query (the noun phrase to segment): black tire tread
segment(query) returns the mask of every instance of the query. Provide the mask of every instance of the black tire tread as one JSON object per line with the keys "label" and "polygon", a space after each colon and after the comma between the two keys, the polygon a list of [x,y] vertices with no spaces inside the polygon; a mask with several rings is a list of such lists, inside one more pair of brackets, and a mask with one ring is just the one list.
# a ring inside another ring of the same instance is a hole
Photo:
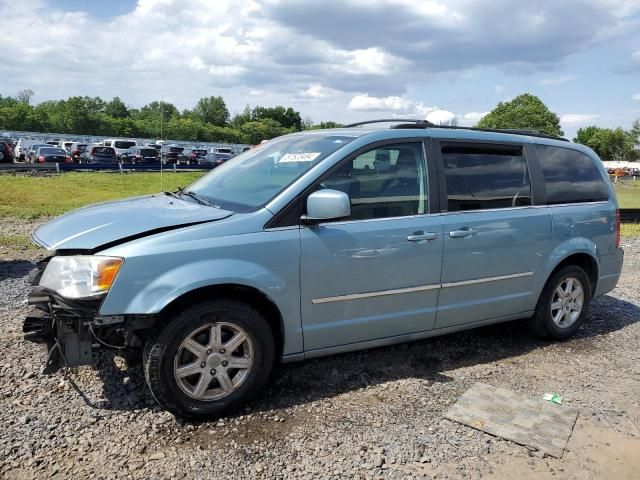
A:
{"label": "black tire tread", "polygon": [[[580,327],[586,317],[591,299],[591,286],[588,275],[580,266],[574,265],[567,265],[554,273],[548,280],[541,293],[533,316],[529,322],[529,326],[533,333],[537,336],[544,339],[552,339],[563,340],[572,336]],[[583,277],[581,279],[585,295],[583,306],[580,316],[572,327],[565,332],[561,333],[551,325],[552,321],[548,309],[548,297],[552,294],[561,278],[570,275]]]}
{"label": "black tire tread", "polygon": [[[143,351],[143,367],[145,379],[152,395],[159,404],[174,414],[181,417],[199,420],[207,418],[212,418],[232,412],[241,406],[263,388],[268,379],[275,361],[275,344],[271,330],[267,321],[259,311],[246,303],[239,301],[226,299],[204,301],[190,306],[179,312],[156,327],[146,342]],[[262,365],[254,365],[254,369],[260,370],[249,391],[244,394],[241,402],[226,405],[216,409],[214,413],[203,411],[194,411],[186,408],[168,394],[158,366],[161,361],[162,353],[166,346],[161,338],[168,328],[185,322],[192,317],[190,315],[192,311],[203,308],[224,309],[240,312],[252,324],[259,330],[263,330],[263,338],[259,339],[264,350]]]}

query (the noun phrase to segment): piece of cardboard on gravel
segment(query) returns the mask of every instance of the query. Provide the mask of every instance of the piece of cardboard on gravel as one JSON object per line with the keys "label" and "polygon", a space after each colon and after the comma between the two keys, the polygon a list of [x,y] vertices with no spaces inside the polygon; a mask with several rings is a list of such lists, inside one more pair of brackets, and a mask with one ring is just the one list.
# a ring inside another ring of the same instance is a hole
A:
{"label": "piece of cardboard on gravel", "polygon": [[557,458],[561,458],[574,428],[578,413],[575,409],[543,400],[527,398],[509,390],[482,383],[475,383],[454,403],[446,414],[445,418],[525,446],[532,447],[544,453]]}

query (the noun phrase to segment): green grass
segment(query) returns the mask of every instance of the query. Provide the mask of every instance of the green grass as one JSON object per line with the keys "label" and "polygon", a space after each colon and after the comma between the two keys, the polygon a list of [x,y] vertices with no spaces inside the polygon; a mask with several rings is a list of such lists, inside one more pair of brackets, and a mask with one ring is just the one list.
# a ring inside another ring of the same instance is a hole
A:
{"label": "green grass", "polygon": [[640,180],[636,180],[635,182],[628,180],[630,181],[620,182],[614,185],[620,208],[640,208]]}
{"label": "green grass", "polygon": [[621,236],[624,237],[640,237],[640,223],[634,223],[632,224],[622,224],[621,227]]}
{"label": "green grass", "polygon": [[[161,191],[160,174],[156,173],[69,173],[46,176],[12,175],[0,175],[0,218],[38,219],[56,216],[73,209],[92,203]],[[165,172],[163,176],[163,190],[174,190],[179,186],[185,187],[202,175],[202,172]]]}
{"label": "green grass", "polygon": [[13,250],[36,250],[39,248],[31,243],[30,239],[25,235],[0,235],[0,247],[9,248]]}

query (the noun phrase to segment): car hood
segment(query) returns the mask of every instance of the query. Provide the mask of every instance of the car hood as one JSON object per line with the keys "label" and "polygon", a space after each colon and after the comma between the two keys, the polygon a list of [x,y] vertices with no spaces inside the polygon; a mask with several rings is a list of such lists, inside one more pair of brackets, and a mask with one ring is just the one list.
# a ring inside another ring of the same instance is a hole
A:
{"label": "car hood", "polygon": [[161,193],[151,195],[91,205],[60,216],[38,228],[33,234],[32,238],[35,243],[49,250],[92,250],[124,242],[159,232],[201,223],[220,220],[231,216],[233,212],[198,204],[190,200],[183,200]]}

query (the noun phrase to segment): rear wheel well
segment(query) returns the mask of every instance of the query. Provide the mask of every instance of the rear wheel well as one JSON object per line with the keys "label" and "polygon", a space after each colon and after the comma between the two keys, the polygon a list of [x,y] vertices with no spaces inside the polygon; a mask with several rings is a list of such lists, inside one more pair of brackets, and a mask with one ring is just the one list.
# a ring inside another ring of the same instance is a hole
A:
{"label": "rear wheel well", "polygon": [[282,317],[280,312],[276,305],[263,293],[255,288],[234,284],[223,284],[204,287],[190,291],[175,299],[160,312],[158,316],[161,323],[163,319],[168,318],[187,307],[201,301],[217,299],[233,299],[248,304],[264,315],[273,333],[276,347],[276,361],[279,361],[282,355],[284,346],[284,330]]}
{"label": "rear wheel well", "polygon": [[596,261],[592,256],[585,253],[577,253],[566,258],[556,266],[549,276],[550,279],[558,270],[569,265],[576,265],[582,268],[586,273],[591,285],[591,289],[592,297],[595,293],[598,279],[598,266]]}

